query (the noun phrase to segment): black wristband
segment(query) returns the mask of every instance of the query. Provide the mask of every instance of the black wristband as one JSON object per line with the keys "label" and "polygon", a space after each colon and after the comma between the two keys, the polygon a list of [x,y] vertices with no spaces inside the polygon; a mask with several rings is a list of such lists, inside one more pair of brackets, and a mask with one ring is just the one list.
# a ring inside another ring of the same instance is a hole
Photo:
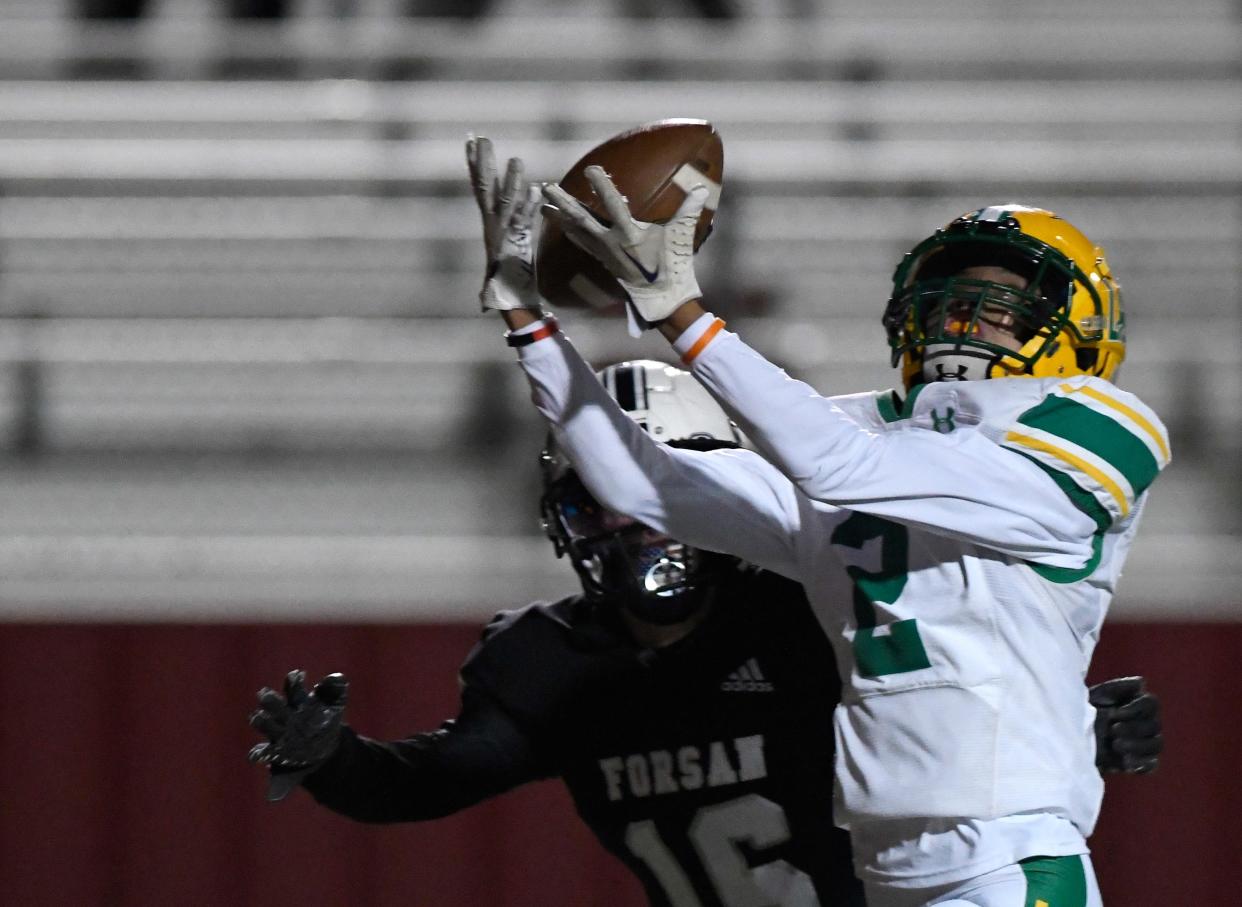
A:
{"label": "black wristband", "polygon": [[535,330],[522,334],[518,334],[512,331],[505,334],[506,342],[510,347],[517,348],[525,346],[559,333],[559,326],[554,316],[544,316],[542,326]]}

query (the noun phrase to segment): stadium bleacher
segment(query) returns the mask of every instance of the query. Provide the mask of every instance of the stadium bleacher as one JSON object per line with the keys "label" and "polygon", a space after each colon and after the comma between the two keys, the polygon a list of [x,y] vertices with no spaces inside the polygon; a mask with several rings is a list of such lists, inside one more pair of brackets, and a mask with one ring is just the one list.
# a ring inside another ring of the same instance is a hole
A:
{"label": "stadium bleacher", "polygon": [[[462,140],[467,130],[493,135],[503,153],[523,154],[535,175],[552,179],[598,139],[640,121],[675,115],[709,117],[725,135],[727,186],[718,235],[705,250],[705,284],[758,344],[826,390],[890,384],[877,317],[892,266],[909,244],[957,212],[994,200],[1034,200],[1069,216],[1107,247],[1126,288],[1134,343],[1124,382],[1164,413],[1186,442],[1152,507],[1132,606],[1142,610],[1170,592],[1157,581],[1178,548],[1187,507],[1209,522],[1204,545],[1225,551],[1240,531],[1237,481],[1222,481],[1218,468],[1242,447],[1242,384],[1235,353],[1242,312],[1242,18],[1226,0],[1086,4],[1082,16],[1109,29],[1066,29],[1051,0],[1004,7],[973,0],[834,2],[807,20],[772,0],[735,23],[619,20],[609,3],[572,4],[511,2],[478,24],[396,17],[391,3],[362,3],[355,18],[325,16],[316,5],[285,23],[237,24],[203,13],[201,4],[166,2],[140,24],[84,24],[41,2],[0,7],[0,435],[17,453],[0,470],[0,490],[9,495],[0,543],[3,607],[49,606],[33,589],[44,556],[82,607],[121,600],[134,581],[155,596],[162,563],[171,593],[193,598],[235,568],[276,604],[327,586],[291,579],[301,568],[290,538],[350,537],[349,557],[404,564],[358,592],[380,614],[436,568],[437,557],[409,554],[441,531],[512,547],[505,587],[543,593],[540,562],[518,555],[539,544],[530,489],[509,490],[480,470],[471,483],[450,478],[485,421],[513,459],[531,466],[538,435],[494,324],[472,316],[478,281],[477,217],[463,177]],[[251,519],[263,501],[227,490],[288,479],[255,454],[314,465],[276,524]],[[587,353],[598,361],[663,352],[659,343],[630,344],[618,324],[574,313],[567,320]],[[196,526],[166,483],[143,489],[118,451],[156,470],[187,469],[213,517]],[[93,587],[53,550],[60,536],[99,558],[147,558],[146,566]],[[282,63],[270,79],[241,81],[216,78],[220,59]],[[121,81],[81,78],[83,62],[136,59],[142,78]],[[367,515],[404,469],[392,518],[377,530]],[[483,517],[440,531],[425,516],[454,508]],[[46,525],[47,490],[63,479],[80,494],[57,496],[58,529]],[[245,561],[262,549],[278,567],[246,574]],[[1194,600],[1241,577],[1212,572]],[[198,454],[234,458],[221,466],[186,466]],[[93,517],[101,499],[117,506],[112,522]],[[120,481],[124,506],[103,490]],[[461,601],[487,602],[482,588]]]}

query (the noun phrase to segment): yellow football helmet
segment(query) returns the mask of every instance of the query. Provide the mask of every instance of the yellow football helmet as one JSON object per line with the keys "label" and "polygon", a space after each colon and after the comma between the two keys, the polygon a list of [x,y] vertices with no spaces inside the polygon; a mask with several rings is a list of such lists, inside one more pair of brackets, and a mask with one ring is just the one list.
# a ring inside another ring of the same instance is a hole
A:
{"label": "yellow football helmet", "polygon": [[[909,251],[894,272],[893,290],[883,318],[895,367],[900,362],[906,388],[930,381],[1020,376],[1043,377],[1093,375],[1112,381],[1125,355],[1125,328],[1120,285],[1112,275],[1103,251],[1076,228],[1050,211],[1015,204],[986,207],[957,218]],[[984,324],[1001,324],[1021,345],[1018,351],[985,339]],[[993,278],[998,267],[1022,280],[977,279],[980,273]],[[976,276],[962,275],[967,268]]]}

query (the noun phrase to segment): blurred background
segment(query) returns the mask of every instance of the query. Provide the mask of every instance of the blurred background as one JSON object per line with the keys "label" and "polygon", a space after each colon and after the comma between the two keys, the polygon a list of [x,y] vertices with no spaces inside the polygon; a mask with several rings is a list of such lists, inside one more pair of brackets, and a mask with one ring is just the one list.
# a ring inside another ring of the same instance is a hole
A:
{"label": "blurred background", "polygon": [[[1172,431],[1176,461],[1156,486],[1091,675],[1145,673],[1165,703],[1169,753],[1156,777],[1112,779],[1095,848],[1107,903],[1233,905],[1242,793],[1233,777],[1242,694],[1228,681],[1242,653],[1238,587],[1242,578],[1242,367],[1242,7],[1234,0],[1026,0],[101,0],[0,0],[0,733],[0,902],[7,904],[640,904],[637,888],[577,824],[559,787],[542,784],[442,822],[418,827],[363,829],[298,800],[265,806],[262,774],[245,763],[254,690],[296,666],[351,675],[354,726],[390,738],[434,726],[455,711],[455,669],[492,613],[578,588],[538,529],[536,456],[544,433],[497,320],[476,314],[482,261],[477,214],[464,177],[463,138],[472,130],[526,161],[533,178],[555,179],[598,141],[640,122],[677,115],[710,119],[725,137],[725,196],[700,271],[712,307],[760,349],[828,394],[894,385],[879,320],[893,267],[907,247],[962,211],[1008,200],[1037,204],[1063,214],[1105,247],[1125,289],[1131,342],[1120,383],[1156,408]],[[561,323],[593,362],[669,354],[661,340],[630,341],[617,318],[569,311]]]}

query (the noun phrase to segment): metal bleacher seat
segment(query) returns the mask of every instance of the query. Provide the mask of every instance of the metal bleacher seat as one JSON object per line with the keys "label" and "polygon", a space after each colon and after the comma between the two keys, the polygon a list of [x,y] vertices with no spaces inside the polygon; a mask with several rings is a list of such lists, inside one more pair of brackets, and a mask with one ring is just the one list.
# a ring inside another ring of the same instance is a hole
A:
{"label": "metal bleacher seat", "polygon": [[1206,141],[1233,137],[1232,125],[1242,114],[1242,102],[1231,79],[1144,81],[1099,79],[1067,85],[1048,72],[1046,79],[979,81],[945,80],[932,83],[711,80],[634,82],[595,81],[564,85],[542,81],[447,81],[389,83],[334,79],[299,82],[104,82],[26,81],[0,82],[0,138],[80,138],[329,139],[402,137],[457,140],[482,124],[515,139],[569,139],[588,142],[632,124],[666,116],[699,116],[720,124],[730,139],[782,138],[833,139],[960,139],[964,122],[983,133],[1015,139],[1068,140],[1103,138],[1146,140],[1181,138],[1187,128]]}
{"label": "metal bleacher seat", "polygon": [[[608,4],[535,0],[477,24],[394,18],[391,3],[367,2],[355,20],[303,14],[284,24],[227,24],[189,0],[166,0],[138,26],[76,24],[31,0],[0,9],[0,440],[94,458],[53,478],[1,469],[0,596],[100,598],[70,561],[103,564],[115,600],[157,600],[171,570],[199,600],[338,601],[352,589],[370,603],[398,603],[453,557],[427,537],[509,539],[490,591],[529,586],[542,547],[518,536],[530,513],[463,451],[535,447],[530,428],[516,441],[503,413],[523,411],[523,389],[493,321],[471,317],[480,271],[477,215],[463,179],[462,140],[468,130],[494,136],[502,154],[522,154],[535,177],[553,178],[604,135],[666,115],[708,117],[726,137],[726,197],[702,272],[754,343],[826,390],[891,384],[878,319],[893,264],[910,243],[959,211],[999,199],[1038,202],[1068,215],[1106,246],[1126,285],[1137,368],[1124,381],[1161,411],[1195,416],[1179,456],[1211,466],[1242,447],[1242,379],[1233,367],[1242,303],[1242,23],[1233,0],[1095,0],[1074,10],[1076,29],[1057,0],[998,5],[984,0],[834,0],[810,20],[788,14],[797,4],[762,0],[738,23],[617,20]],[[631,344],[618,325],[573,313],[564,320],[592,360],[667,354],[657,338]],[[1198,500],[1227,529],[1231,518],[1212,498],[1207,467],[1171,479],[1179,505]],[[80,64],[112,56],[139,60],[141,78],[106,82],[80,78]],[[261,464],[265,451],[300,457],[360,457],[361,467],[321,462],[297,476]],[[217,79],[221,60],[282,64],[278,77],[249,81]],[[199,451],[252,454],[260,465],[216,470],[175,456]],[[1186,528],[1171,508],[1151,518],[1169,538]],[[289,541],[299,532],[325,535],[317,549]]]}
{"label": "metal bleacher seat", "polygon": [[205,18],[159,18],[137,25],[85,24],[59,19],[8,18],[0,29],[0,77],[43,78],[60,76],[67,61],[117,57],[142,59],[161,78],[191,78],[207,74],[218,59],[295,62],[303,75],[381,76],[394,64],[417,66],[416,72],[440,78],[535,78],[555,81],[623,77],[654,68],[664,76],[767,79],[798,73],[821,78],[868,76],[900,80],[958,78],[1128,78],[1229,76],[1237,64],[1239,23],[1235,18],[1186,16],[1149,19],[1129,15],[1107,20],[1109,40],[1101,41],[1093,28],[1067,28],[1060,16],[1021,18],[1022,41],[1008,40],[1015,21],[995,15],[969,18],[887,17],[745,18],[737,22],[711,23],[685,19],[639,21],[557,15],[488,18],[475,23],[369,17],[343,20],[331,17],[298,17],[287,22],[241,25]]}

